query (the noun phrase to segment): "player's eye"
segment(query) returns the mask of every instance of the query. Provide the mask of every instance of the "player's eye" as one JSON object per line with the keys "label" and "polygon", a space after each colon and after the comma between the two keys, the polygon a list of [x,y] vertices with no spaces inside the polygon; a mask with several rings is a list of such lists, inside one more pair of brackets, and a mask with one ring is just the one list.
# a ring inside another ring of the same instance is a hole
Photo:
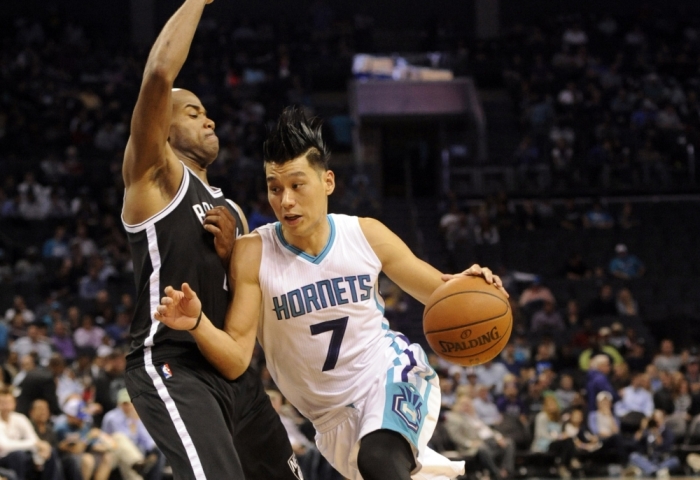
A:
{"label": "player's eye", "polygon": [[199,116],[196,114],[191,114],[189,115],[190,117],[191,118],[195,119]]}

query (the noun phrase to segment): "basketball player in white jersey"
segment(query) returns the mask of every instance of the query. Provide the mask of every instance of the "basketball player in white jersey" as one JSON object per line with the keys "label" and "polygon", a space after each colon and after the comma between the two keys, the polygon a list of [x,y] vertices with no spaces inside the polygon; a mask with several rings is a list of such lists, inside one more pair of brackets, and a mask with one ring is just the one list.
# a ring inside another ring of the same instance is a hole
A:
{"label": "basketball player in white jersey", "polygon": [[[437,377],[421,347],[389,327],[377,285],[381,270],[401,288],[424,304],[437,287],[450,278],[416,257],[398,237],[376,220],[327,213],[327,197],[334,191],[334,173],[328,169],[329,154],[322,139],[320,121],[307,121],[301,109],[287,108],[263,146],[269,200],[279,222],[264,226],[236,241],[231,266],[236,292],[223,331],[216,328],[203,313],[199,298],[187,283],[179,292],[168,286],[154,317],[174,329],[190,330],[204,356],[226,377],[234,380],[248,368],[257,336],[266,354],[267,366],[283,395],[316,426],[318,449],[342,475],[354,480],[450,479],[464,472],[464,462],[452,462],[427,448],[440,411],[440,390]],[[477,264],[462,274],[482,276],[496,288],[503,289],[499,278]]]}

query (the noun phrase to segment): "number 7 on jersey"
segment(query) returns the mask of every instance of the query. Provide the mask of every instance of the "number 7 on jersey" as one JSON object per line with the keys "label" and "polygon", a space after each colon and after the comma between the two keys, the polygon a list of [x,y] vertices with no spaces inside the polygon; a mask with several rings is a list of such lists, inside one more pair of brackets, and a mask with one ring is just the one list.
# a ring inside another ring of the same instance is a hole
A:
{"label": "number 7 on jersey", "polygon": [[344,317],[324,322],[318,324],[310,325],[311,334],[313,336],[330,331],[332,331],[328,353],[322,369],[322,371],[327,371],[335,368],[339,355],[342,342],[349,317]]}

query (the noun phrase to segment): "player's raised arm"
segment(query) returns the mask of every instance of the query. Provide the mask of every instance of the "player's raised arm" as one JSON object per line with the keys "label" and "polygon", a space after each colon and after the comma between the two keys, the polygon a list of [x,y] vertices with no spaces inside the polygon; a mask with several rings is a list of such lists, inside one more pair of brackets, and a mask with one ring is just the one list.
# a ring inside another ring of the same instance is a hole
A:
{"label": "player's raised arm", "polygon": [[[452,275],[445,275],[429,264],[415,256],[408,246],[395,234],[379,221],[371,218],[358,218],[360,226],[370,245],[382,264],[382,269],[387,276],[403,290],[421,303],[425,304],[432,293],[445,281],[453,277]],[[478,265],[474,265],[459,275],[468,275],[483,276],[488,283],[493,283],[506,294],[500,279],[487,268],[483,268]]]}
{"label": "player's raised arm", "polygon": [[236,294],[227,311],[224,330],[217,329],[202,310],[201,303],[194,292],[184,283],[181,291],[168,287],[154,317],[172,329],[190,331],[206,359],[226,378],[232,380],[244,373],[250,363],[255,345],[262,294],[259,283],[259,272],[262,250],[262,242],[257,233],[240,238],[236,241],[231,266],[231,279],[235,281]]}
{"label": "player's raised arm", "polygon": [[[172,114],[172,92],[173,84],[187,57],[194,35],[205,5],[214,0],[187,0],[166,24],[152,47],[147,61],[138,99],[132,116],[131,127],[131,135],[126,148],[123,170],[125,185],[127,189],[133,184],[143,182],[150,183],[166,181],[166,188],[176,189],[182,174],[180,169],[168,168],[177,160],[167,144]],[[127,191],[127,203],[130,198]]]}

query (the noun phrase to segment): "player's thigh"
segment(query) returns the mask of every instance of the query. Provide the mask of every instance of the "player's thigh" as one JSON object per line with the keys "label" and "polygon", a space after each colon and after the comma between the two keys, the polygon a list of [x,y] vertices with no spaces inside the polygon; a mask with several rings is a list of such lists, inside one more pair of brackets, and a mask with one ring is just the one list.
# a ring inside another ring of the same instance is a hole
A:
{"label": "player's thigh", "polygon": [[237,396],[237,410],[240,414],[235,421],[236,426],[234,443],[240,456],[246,480],[299,480],[301,476],[297,461],[293,453],[286,430],[282,424],[279,415],[274,409],[257,376],[251,372],[247,372],[239,385],[240,391],[245,393]]}
{"label": "player's thigh", "polygon": [[175,480],[199,480],[220,478],[221,472],[227,472],[227,477],[234,480],[244,478],[239,458],[234,445],[230,427],[230,413],[223,409],[221,401],[226,395],[226,391],[219,394],[213,391],[210,383],[202,381],[199,375],[187,368],[181,368],[171,363],[168,377],[164,377],[161,369],[134,369],[127,372],[126,381],[134,406],[147,429],[172,466]]}

